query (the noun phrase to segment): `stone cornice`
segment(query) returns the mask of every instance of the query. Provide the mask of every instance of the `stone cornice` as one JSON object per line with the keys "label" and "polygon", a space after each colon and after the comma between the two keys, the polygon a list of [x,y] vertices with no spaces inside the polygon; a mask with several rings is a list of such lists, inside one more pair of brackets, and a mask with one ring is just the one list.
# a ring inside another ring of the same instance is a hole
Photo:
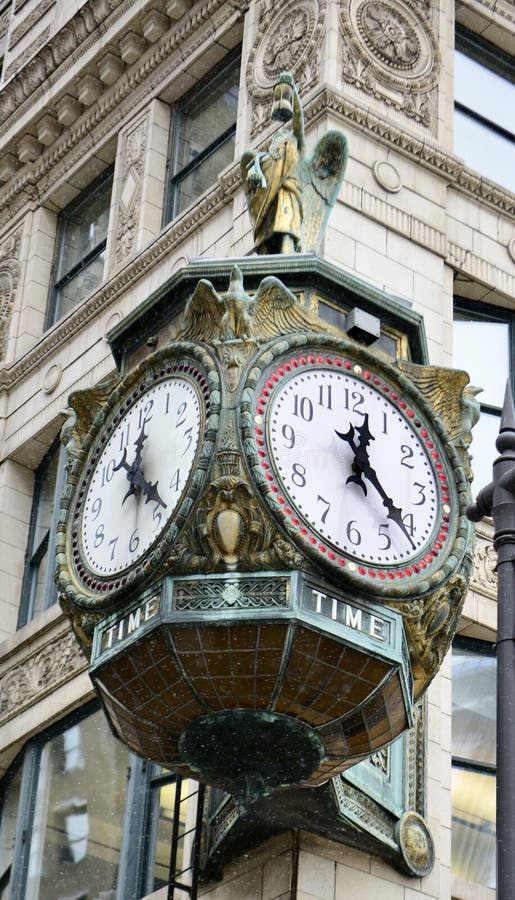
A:
{"label": "stone cornice", "polygon": [[409,158],[416,158],[422,165],[442,176],[451,184],[455,185],[475,199],[509,215],[513,215],[515,211],[515,195],[467,168],[461,160],[430,141],[402,129],[349,99],[343,95],[327,88],[323,88],[306,105],[304,109],[306,121],[315,121],[325,115],[328,110],[341,116],[351,122],[364,133],[373,134],[376,139],[398,151]]}
{"label": "stone cornice", "polygon": [[[186,16],[119,78],[115,85],[105,91],[96,103],[88,110],[33,163],[28,164],[11,179],[0,192],[0,212],[7,209],[9,221],[20,210],[29,197],[34,200],[43,196],[69,172],[75,162],[91,152],[129,115],[159,92],[185,61],[177,62],[173,55],[186,41],[190,41],[187,55],[190,60],[205,42],[204,25],[218,32],[228,30],[234,22],[240,18],[244,3],[227,4],[226,0],[207,0],[193,8],[190,14]],[[215,13],[219,13],[218,21],[214,21]]]}

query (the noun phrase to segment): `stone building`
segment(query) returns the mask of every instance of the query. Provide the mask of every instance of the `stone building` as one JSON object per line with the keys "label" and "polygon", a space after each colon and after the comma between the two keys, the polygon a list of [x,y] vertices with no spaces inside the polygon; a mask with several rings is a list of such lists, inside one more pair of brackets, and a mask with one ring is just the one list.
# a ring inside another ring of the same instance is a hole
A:
{"label": "stone building", "polygon": [[[269,95],[278,72],[292,70],[302,97],[308,148],[331,127],[345,132],[349,146],[348,168],[319,255],[372,290],[385,293],[425,326],[426,363],[464,368],[484,391],[472,449],[477,487],[488,481],[506,378],[514,378],[515,322],[514,132],[515,14],[511,0],[289,0],[281,6],[265,0],[0,0],[0,587],[0,897],[18,900],[165,898],[169,881],[182,871],[173,897],[273,898],[486,900],[495,896],[495,565],[490,524],[477,526],[473,574],[454,646],[424,698],[411,733],[328,785],[315,814],[252,823],[214,792],[202,799],[198,785],[133,756],[111,733],[87,675],[87,664],[57,602],[53,578],[56,524],[66,459],[58,437],[70,391],[94,386],[116,369],[113,338],[136,311],[186,268],[192,277],[205,261],[252,258],[253,236],[240,178],[239,155],[270,136]],[[418,875],[416,847],[402,848],[401,822],[412,811],[423,819]],[[325,312],[338,327],[338,303]]]}

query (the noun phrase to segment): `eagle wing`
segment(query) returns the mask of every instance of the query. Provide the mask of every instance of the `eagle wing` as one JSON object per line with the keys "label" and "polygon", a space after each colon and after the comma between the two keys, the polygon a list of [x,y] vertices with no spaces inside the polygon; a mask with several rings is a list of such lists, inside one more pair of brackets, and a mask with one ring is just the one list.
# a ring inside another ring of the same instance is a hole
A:
{"label": "eagle wing", "polygon": [[220,339],[220,325],[225,309],[223,300],[209,281],[202,279],[198,283],[185,308],[182,325],[177,334],[177,340],[199,340],[207,343]]}

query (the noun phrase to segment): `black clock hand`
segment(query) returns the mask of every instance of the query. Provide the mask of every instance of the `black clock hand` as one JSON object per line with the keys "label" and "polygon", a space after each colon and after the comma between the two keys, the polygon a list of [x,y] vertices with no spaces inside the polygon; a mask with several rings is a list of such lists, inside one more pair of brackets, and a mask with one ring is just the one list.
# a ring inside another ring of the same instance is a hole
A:
{"label": "black clock hand", "polygon": [[133,462],[129,465],[127,461],[127,451],[124,447],[122,458],[118,464],[114,467],[113,472],[125,467],[130,486],[122,501],[122,505],[129,496],[136,495],[141,491],[146,495],[146,503],[152,500],[165,508],[167,504],[162,500],[157,490],[158,480],[153,484],[147,481],[144,477],[141,467],[141,461],[143,445],[148,436],[145,434],[145,425],[143,424],[139,435],[135,442],[135,456]]}
{"label": "black clock hand", "polygon": [[356,428],[361,440],[357,446],[354,440],[354,428],[351,424],[348,432],[344,434],[336,432],[339,437],[348,442],[354,454],[354,462],[355,474],[347,478],[347,483],[353,482],[359,485],[367,494],[366,487],[363,481],[363,475],[373,485],[380,496],[387,511],[387,517],[397,524],[409,541],[412,548],[416,548],[411,536],[404,523],[401,508],[395,506],[391,497],[390,498],[380,482],[375,469],[371,466],[368,454],[368,444],[375,439],[368,426],[368,414],[366,414],[362,425]]}

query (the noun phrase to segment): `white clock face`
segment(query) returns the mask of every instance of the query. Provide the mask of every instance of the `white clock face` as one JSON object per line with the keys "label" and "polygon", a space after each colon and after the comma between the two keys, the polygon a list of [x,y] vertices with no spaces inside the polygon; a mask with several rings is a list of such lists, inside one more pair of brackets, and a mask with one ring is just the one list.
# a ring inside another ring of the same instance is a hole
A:
{"label": "white clock face", "polygon": [[444,465],[427,426],[391,386],[353,362],[331,359],[330,364],[310,366],[303,357],[278,367],[262,385],[256,408],[256,441],[265,477],[283,514],[302,537],[326,558],[376,578],[391,578],[393,568],[400,578],[415,574],[433,564],[447,539],[450,492]]}
{"label": "white clock face", "polygon": [[103,578],[117,575],[130,567],[146,553],[167,526],[182,497],[195,461],[201,430],[201,401],[197,387],[190,378],[177,374],[160,381],[128,401],[128,408],[113,426],[106,444],[96,460],[85,491],[79,534],[82,550],[81,555],[90,570]]}

